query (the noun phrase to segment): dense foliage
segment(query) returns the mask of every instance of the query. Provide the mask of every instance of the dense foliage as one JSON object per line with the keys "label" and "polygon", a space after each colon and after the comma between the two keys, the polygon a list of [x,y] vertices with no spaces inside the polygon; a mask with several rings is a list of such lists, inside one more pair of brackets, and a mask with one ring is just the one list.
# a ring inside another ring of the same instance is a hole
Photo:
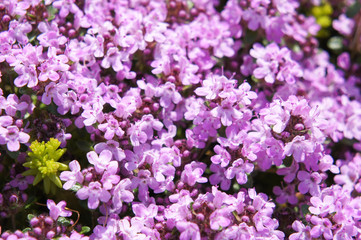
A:
{"label": "dense foliage", "polygon": [[361,2],[356,0],[63,0],[0,0],[0,239],[123,239],[180,239],[184,240],[217,239],[361,239],[361,20]]}

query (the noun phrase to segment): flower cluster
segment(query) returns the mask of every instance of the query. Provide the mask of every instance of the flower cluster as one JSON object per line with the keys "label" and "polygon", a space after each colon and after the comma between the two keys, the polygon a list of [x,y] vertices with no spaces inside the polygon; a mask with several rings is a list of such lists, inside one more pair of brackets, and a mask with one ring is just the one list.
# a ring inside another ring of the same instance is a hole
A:
{"label": "flower cluster", "polygon": [[361,239],[361,31],[357,26],[361,23],[360,4],[359,0],[324,1],[238,0],[219,1],[183,0],[79,0],[2,0],[0,6],[0,239],[182,239]]}

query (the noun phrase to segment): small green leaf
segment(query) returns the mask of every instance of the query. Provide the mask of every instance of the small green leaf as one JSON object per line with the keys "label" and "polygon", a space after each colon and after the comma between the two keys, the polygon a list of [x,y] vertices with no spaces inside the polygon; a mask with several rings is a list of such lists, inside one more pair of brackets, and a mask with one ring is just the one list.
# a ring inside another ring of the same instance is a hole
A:
{"label": "small green leaf", "polygon": [[48,19],[46,20],[50,21],[54,19],[56,14],[58,11],[59,10],[51,5],[50,4],[47,8],[48,12]]}
{"label": "small green leaf", "polygon": [[9,155],[12,159],[16,160],[17,159],[19,155],[19,151],[13,152],[7,150],[6,153],[7,151],[7,155]]}
{"label": "small green leaf", "polygon": [[233,190],[236,192],[238,192],[240,190],[240,186],[236,181],[232,186]]}
{"label": "small green leaf", "polygon": [[30,227],[26,227],[28,228],[25,228],[21,231],[24,233],[25,233],[32,230]]}
{"label": "small green leaf", "polygon": [[71,224],[71,223],[70,219],[63,217],[59,217],[57,220],[57,222],[61,224],[61,225],[70,226]]}
{"label": "small green leaf", "polygon": [[44,178],[44,189],[46,194],[49,194],[50,192],[51,183],[49,178]]}
{"label": "small green leaf", "polygon": [[33,179],[33,184],[34,186],[38,184],[42,179],[42,177],[40,173],[37,173],[34,180]]}
{"label": "small green leaf", "polygon": [[319,16],[321,17],[317,18],[317,22],[322,28],[326,28],[330,26],[332,22],[332,21],[331,17],[327,16]]}
{"label": "small green leaf", "polygon": [[346,16],[349,18],[354,18],[352,17],[356,16],[357,13],[360,12],[361,8],[361,3],[360,1],[356,1],[355,3],[348,8],[346,12]]}
{"label": "small green leaf", "polygon": [[194,6],[194,2],[189,0],[187,1],[187,5],[188,9],[192,9]]}
{"label": "small green leaf", "polygon": [[301,206],[301,211],[304,216],[310,213],[309,210],[309,206],[305,204]]}
{"label": "small green leaf", "polygon": [[50,176],[49,177],[49,178],[54,184],[60,188],[62,188],[62,184],[60,178],[58,176],[52,175]]}
{"label": "small green leaf", "polygon": [[58,139],[51,138],[48,142],[44,142],[33,141],[30,146],[31,151],[28,154],[27,162],[22,165],[30,169],[22,173],[25,177],[31,175],[35,176],[33,183],[34,186],[43,180],[45,193],[50,193],[50,191],[54,194],[56,194],[57,187],[62,188],[62,184],[59,176],[59,172],[69,169],[67,164],[57,162],[64,153],[65,153],[66,149],[58,149],[61,143]]}
{"label": "small green leaf", "polygon": [[332,50],[337,51],[342,49],[343,47],[342,38],[338,36],[333,36],[335,37],[330,38],[328,42],[327,43],[328,48],[330,48]]}
{"label": "small green leaf", "polygon": [[247,30],[245,34],[245,36],[248,36],[244,38],[244,44],[247,45],[253,45],[253,44],[256,40],[259,35],[258,36],[258,32],[250,30]]}
{"label": "small green leaf", "polygon": [[32,214],[28,214],[27,217],[27,218],[29,221],[36,216]]}
{"label": "small green leaf", "polygon": [[85,234],[89,232],[90,232],[91,228],[90,230],[90,227],[86,226],[83,226],[80,232],[80,234]]}
{"label": "small green leaf", "polygon": [[80,140],[76,142],[77,147],[81,150],[84,151],[89,151],[90,148],[92,144],[87,141],[81,140]]}

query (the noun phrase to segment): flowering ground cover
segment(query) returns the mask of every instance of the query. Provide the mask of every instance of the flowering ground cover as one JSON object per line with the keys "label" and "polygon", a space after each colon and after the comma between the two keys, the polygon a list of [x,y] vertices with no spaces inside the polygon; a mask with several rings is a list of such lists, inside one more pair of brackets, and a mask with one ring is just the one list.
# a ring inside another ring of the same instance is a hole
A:
{"label": "flowering ground cover", "polygon": [[0,0],[0,240],[29,239],[119,239],[123,240],[162,239],[202,240],[211,239],[334,239],[341,240],[361,238],[361,2],[356,0],[49,0]]}

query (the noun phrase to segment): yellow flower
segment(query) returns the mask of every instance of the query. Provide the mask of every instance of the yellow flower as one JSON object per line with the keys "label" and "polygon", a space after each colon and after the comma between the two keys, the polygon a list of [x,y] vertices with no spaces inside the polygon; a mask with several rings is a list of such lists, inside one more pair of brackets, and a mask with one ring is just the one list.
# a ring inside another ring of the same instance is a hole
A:
{"label": "yellow flower", "polygon": [[32,175],[35,176],[33,183],[34,186],[38,184],[42,179],[44,183],[44,189],[47,194],[51,191],[55,195],[57,187],[62,188],[62,184],[59,175],[58,171],[63,171],[68,169],[68,166],[65,164],[57,162],[64,153],[65,153],[66,149],[58,149],[61,143],[57,139],[51,138],[47,143],[43,142],[34,141],[30,146],[31,152],[28,152],[27,162],[22,165],[31,169],[26,171],[21,175],[26,176]]}

